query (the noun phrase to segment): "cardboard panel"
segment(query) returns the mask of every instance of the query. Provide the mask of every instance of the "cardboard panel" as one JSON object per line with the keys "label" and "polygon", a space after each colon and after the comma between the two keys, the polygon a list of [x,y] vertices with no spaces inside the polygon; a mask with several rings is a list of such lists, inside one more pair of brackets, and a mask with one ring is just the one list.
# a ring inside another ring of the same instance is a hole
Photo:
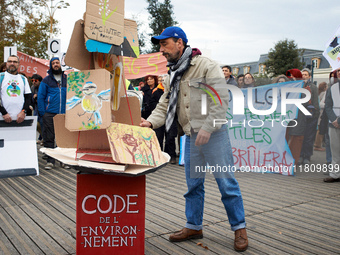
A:
{"label": "cardboard panel", "polygon": [[86,5],[85,22],[85,26],[84,31],[87,38],[110,44],[119,45],[123,43],[124,37],[124,0],[116,0],[111,2],[102,0],[87,0]]}
{"label": "cardboard panel", "polygon": [[144,254],[145,232],[145,176],[135,177],[114,176],[91,174],[77,174],[77,200],[76,219],[77,237],[76,252],[83,255],[90,254],[108,254],[125,255]]}
{"label": "cardboard panel", "polygon": [[[128,42],[130,46],[134,52],[137,58],[140,54],[139,49],[138,35],[137,28],[137,22],[133,20],[128,19],[124,19],[124,35]],[[128,54],[124,54],[125,57]],[[131,55],[130,53],[129,55]]]}
{"label": "cardboard panel", "polygon": [[[58,147],[54,149],[46,148],[41,148],[40,150],[48,155],[65,164],[72,165],[78,170],[85,173],[105,174],[116,175],[133,176],[137,176],[144,175],[149,173],[154,172],[163,167],[170,161],[170,157],[167,153],[163,152],[162,153],[166,160],[167,161],[163,164],[155,167],[151,166],[131,165],[127,165],[127,167],[122,169],[121,164],[118,168],[111,166],[114,164],[107,164],[101,163],[93,165],[92,163],[98,163],[96,162],[92,162],[86,161],[76,160],[76,148],[62,148]],[[96,132],[94,131],[89,131],[85,132],[71,132],[74,133],[79,133],[83,134],[89,132]],[[98,131],[103,131],[102,129]],[[110,165],[110,167],[107,166]]]}
{"label": "cardboard panel", "polygon": [[95,40],[89,38],[85,34],[85,41],[86,49],[90,52],[96,52],[112,54],[117,56],[121,55],[136,58],[139,56],[139,46],[138,39],[137,24],[134,20],[124,19],[124,40],[122,44],[116,45]]}
{"label": "cardboard panel", "polygon": [[158,166],[166,162],[166,159],[162,153],[157,137],[155,133],[152,129],[148,128],[129,125],[117,123],[111,123],[110,127],[107,130],[108,137],[113,160],[118,163],[125,164],[132,164],[154,166]]}
{"label": "cardboard panel", "polygon": [[69,66],[73,67],[77,69],[82,70],[94,69],[94,64],[91,53],[90,52],[86,50],[85,46],[84,33],[84,22],[83,20],[79,20],[75,23],[74,28],[69,44],[67,52],[65,58],[65,63]]}
{"label": "cardboard panel", "polygon": [[111,85],[113,81],[112,76],[106,69],[99,69],[97,70],[88,70],[80,72],[71,72],[68,76],[67,83],[68,81],[66,109],[66,128],[71,131],[81,131],[107,128],[111,122],[110,102],[111,92]]}
{"label": "cardboard panel", "polygon": [[[112,111],[112,121],[114,122],[131,125],[139,126],[141,119],[141,110],[139,101],[140,100],[136,97],[133,96],[128,98],[129,102],[129,104],[128,105],[127,98],[126,97],[122,97],[120,102],[120,106],[118,110],[116,111]],[[133,124],[131,121],[131,118],[129,108],[130,105]]]}
{"label": "cardboard panel", "polygon": [[78,149],[105,149],[109,150],[110,148],[107,137],[106,130],[91,130],[84,132],[76,132],[70,131],[65,127],[65,123],[66,115],[64,114],[59,114],[54,117],[54,123],[56,142],[58,147],[63,148],[77,148],[78,137],[79,135],[79,144]]}

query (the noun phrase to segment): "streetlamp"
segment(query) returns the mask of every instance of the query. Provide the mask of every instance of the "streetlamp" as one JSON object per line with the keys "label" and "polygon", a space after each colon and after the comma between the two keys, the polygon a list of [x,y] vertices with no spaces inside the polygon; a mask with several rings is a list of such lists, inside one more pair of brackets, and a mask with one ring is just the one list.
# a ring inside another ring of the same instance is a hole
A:
{"label": "streetlamp", "polygon": [[38,5],[42,7],[46,7],[49,13],[50,23],[50,38],[52,38],[53,28],[53,18],[55,13],[57,9],[67,8],[67,7],[71,5],[63,0],[58,1],[56,4],[53,4],[54,0],[50,0],[50,6],[47,4],[48,0],[39,0],[41,1],[34,0],[33,3],[33,4]]}

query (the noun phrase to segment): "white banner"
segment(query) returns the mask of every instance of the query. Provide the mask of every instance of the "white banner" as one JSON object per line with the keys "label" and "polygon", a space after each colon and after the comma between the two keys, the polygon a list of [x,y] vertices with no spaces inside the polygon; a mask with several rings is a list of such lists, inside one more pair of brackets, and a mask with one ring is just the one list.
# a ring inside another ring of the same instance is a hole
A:
{"label": "white banner", "polygon": [[22,176],[35,175],[39,175],[36,141],[36,135],[37,117],[33,116],[26,116],[25,121],[19,124],[14,121],[7,123],[0,116],[0,178],[4,178]]}
{"label": "white banner", "polygon": [[[285,138],[286,127],[296,125],[287,123],[296,118],[298,109],[295,104],[300,97],[300,93],[285,93],[285,91],[291,91],[295,88],[302,88],[303,81],[295,81],[261,86],[254,88],[242,89],[244,96],[244,114],[240,115],[232,114],[233,110],[233,101],[230,97],[229,108],[227,115],[230,139],[231,141],[235,167],[242,171],[268,172],[279,173],[285,175],[294,175],[294,160],[291,153]],[[272,113],[264,115],[257,115],[256,110],[263,111],[265,110],[270,111],[270,109],[275,109]],[[251,100],[252,104],[250,106],[248,93],[252,92],[252,96]],[[277,106],[275,107],[275,99],[277,97]],[[239,101],[234,103],[239,105]]]}

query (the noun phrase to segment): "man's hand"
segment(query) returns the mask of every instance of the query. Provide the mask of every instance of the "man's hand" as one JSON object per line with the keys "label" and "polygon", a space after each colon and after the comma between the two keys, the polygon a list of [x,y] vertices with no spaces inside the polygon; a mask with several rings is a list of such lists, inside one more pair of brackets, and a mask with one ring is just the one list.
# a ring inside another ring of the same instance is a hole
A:
{"label": "man's hand", "polygon": [[11,116],[7,113],[8,114],[6,114],[2,116],[4,120],[6,123],[10,123],[12,120]]}
{"label": "man's hand", "polygon": [[23,122],[25,118],[26,115],[25,112],[21,111],[17,116],[17,118],[16,122],[19,123]]}
{"label": "man's hand", "polygon": [[151,123],[143,118],[141,118],[141,121],[140,126],[142,127],[146,127],[151,128],[152,127]]}
{"label": "man's hand", "polygon": [[338,125],[337,118],[336,120],[332,122],[333,126],[336,128],[340,128],[339,123]]}
{"label": "man's hand", "polygon": [[196,146],[200,146],[205,144],[208,143],[209,139],[210,139],[211,133],[208,132],[202,129],[200,129],[200,131],[198,133],[195,143]]}

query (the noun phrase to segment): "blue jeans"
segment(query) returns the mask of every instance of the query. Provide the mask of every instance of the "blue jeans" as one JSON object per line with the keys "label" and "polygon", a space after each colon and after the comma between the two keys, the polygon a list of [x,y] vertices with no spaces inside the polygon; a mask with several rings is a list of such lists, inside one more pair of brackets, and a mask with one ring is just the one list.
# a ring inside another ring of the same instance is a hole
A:
{"label": "blue jeans", "polygon": [[326,132],[324,136],[326,151],[326,161],[327,163],[331,163],[332,161],[332,157],[330,145],[330,141],[328,131],[327,134]]}
{"label": "blue jeans", "polygon": [[[214,176],[220,190],[222,203],[223,203],[228,216],[229,222],[233,231],[246,227],[243,203],[240,189],[237,181],[234,177],[234,172],[230,167],[234,165],[232,153],[227,126],[223,125],[221,129],[211,134],[210,140],[207,144],[200,146],[195,146],[195,141],[198,133],[194,133],[186,137],[185,154],[185,171],[188,190],[184,196],[186,201],[186,206],[185,210],[187,221],[185,228],[196,230],[202,229],[204,202],[204,186],[205,174],[204,169],[207,169],[207,163],[210,170],[219,168],[225,170],[229,167],[229,171],[214,172]],[[204,171],[196,173],[200,169]]]}

